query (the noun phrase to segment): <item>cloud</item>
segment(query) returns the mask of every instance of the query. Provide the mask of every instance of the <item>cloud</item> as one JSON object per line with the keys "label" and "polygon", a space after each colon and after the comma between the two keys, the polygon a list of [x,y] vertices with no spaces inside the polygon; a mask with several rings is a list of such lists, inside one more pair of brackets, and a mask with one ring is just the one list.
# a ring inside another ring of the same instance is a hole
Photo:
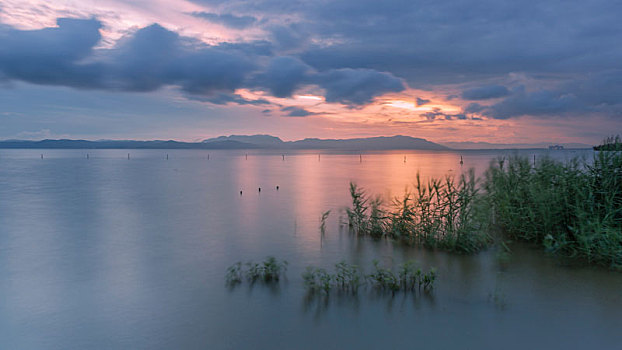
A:
{"label": "cloud", "polygon": [[237,94],[229,93],[219,93],[206,96],[197,96],[199,95],[186,94],[186,98],[197,101],[206,102],[218,105],[225,105],[231,103],[239,105],[267,105],[271,103],[264,99],[260,99],[252,100],[246,99],[241,96]]}
{"label": "cloud", "polygon": [[297,58],[288,56],[279,56],[272,58],[264,72],[258,75],[255,79],[255,83],[259,86],[267,88],[275,97],[290,97],[294,91],[304,84],[309,82],[311,78],[312,69]]}
{"label": "cloud", "polygon": [[46,28],[39,30],[17,30],[11,28],[0,30],[0,77],[5,80],[20,80],[37,84],[65,85],[75,87],[87,87],[93,84],[97,85],[100,78],[100,72],[97,65],[89,64],[84,64],[80,62],[92,54],[94,45],[101,39],[100,31],[101,24],[95,20],[57,19],[57,28]]}
{"label": "cloud", "polygon": [[464,110],[465,113],[469,113],[470,114],[475,113],[479,113],[486,109],[486,106],[484,106],[478,103],[471,103],[465,107]]}
{"label": "cloud", "polygon": [[287,25],[275,25],[268,28],[268,30],[271,34],[272,40],[279,50],[286,52],[306,47],[310,39],[310,34],[303,29],[301,25],[294,23]]}
{"label": "cloud", "polygon": [[232,92],[236,89],[241,87],[249,74],[258,68],[248,55],[230,47],[209,46],[194,42],[156,24],[138,30],[108,55],[113,60],[107,65],[112,79],[111,87],[132,91],[153,91],[165,85],[178,85],[186,92],[198,95],[207,95],[218,92]]}
{"label": "cloud", "polygon": [[496,98],[508,96],[510,92],[505,86],[497,85],[488,85],[486,86],[482,86],[466,90],[462,92],[462,98],[466,100],[483,100]]}
{"label": "cloud", "polygon": [[304,117],[316,114],[314,113],[306,110],[302,108],[293,106],[288,106],[290,107],[285,107],[280,110],[287,113],[286,116],[293,117]]}
{"label": "cloud", "polygon": [[191,12],[190,15],[194,17],[204,19],[210,22],[220,24],[230,28],[237,29],[244,29],[251,26],[257,22],[257,18],[250,16],[237,16],[230,14],[219,14],[208,12],[200,12]]}
{"label": "cloud", "polygon": [[445,120],[449,120],[458,119],[463,120],[468,119],[467,115],[463,113],[459,113],[455,114],[445,113],[438,110],[433,110],[435,111],[426,112],[421,114],[420,116],[425,118],[429,121],[436,120],[441,118]]}
{"label": "cloud", "polygon": [[582,110],[583,108],[574,95],[552,90],[539,90],[528,93],[522,85],[514,90],[510,96],[501,101],[483,109],[482,114],[497,119],[505,119],[527,115],[534,116],[539,116],[562,115],[572,110]]}
{"label": "cloud", "polygon": [[244,53],[234,47],[207,46],[183,37],[156,24],[140,29],[122,40],[112,49],[93,49],[101,38],[99,31],[101,24],[95,20],[58,19],[59,28],[47,28],[32,31],[8,30],[0,35],[0,71],[6,79],[23,81],[38,84],[129,91],[154,91],[166,85],[177,85],[188,93],[205,95],[215,92],[232,92],[243,85],[248,75],[257,69],[256,64]]}
{"label": "cloud", "polygon": [[325,96],[327,102],[336,102],[353,105],[358,105],[371,102],[374,97],[390,92],[399,92],[404,90],[405,86],[402,80],[389,73],[366,69],[352,69],[347,68],[331,70],[320,74],[316,77],[316,83],[326,91]]}
{"label": "cloud", "polygon": [[114,47],[95,49],[101,38],[100,31],[101,25],[97,20],[59,19],[59,27],[30,31],[10,29],[0,35],[0,75],[5,80],[19,80],[37,84],[78,87],[107,90],[145,92],[154,91],[166,86],[177,86],[188,96],[208,97],[201,100],[220,104],[225,103],[254,104],[259,103],[238,98],[234,93],[238,88],[255,88],[264,89],[277,97],[289,97],[298,89],[307,85],[317,85],[326,90],[326,101],[357,105],[368,103],[375,97],[388,92],[404,91],[405,86],[402,80],[388,73],[367,69],[337,69],[318,72],[295,56],[272,56],[271,45],[263,41],[207,45],[195,39],[182,36],[157,24],[138,29],[120,40]]}
{"label": "cloud", "polygon": [[429,103],[430,101],[429,99],[425,99],[417,97],[416,100],[416,104],[417,106],[421,106]]}

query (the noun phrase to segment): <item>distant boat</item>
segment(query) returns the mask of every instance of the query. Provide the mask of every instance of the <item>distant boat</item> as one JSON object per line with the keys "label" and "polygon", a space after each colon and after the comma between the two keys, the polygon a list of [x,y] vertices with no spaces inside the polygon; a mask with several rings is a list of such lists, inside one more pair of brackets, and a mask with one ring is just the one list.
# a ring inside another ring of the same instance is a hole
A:
{"label": "distant boat", "polygon": [[547,148],[549,148],[549,150],[563,150],[564,148],[564,146],[560,145],[551,145]]}

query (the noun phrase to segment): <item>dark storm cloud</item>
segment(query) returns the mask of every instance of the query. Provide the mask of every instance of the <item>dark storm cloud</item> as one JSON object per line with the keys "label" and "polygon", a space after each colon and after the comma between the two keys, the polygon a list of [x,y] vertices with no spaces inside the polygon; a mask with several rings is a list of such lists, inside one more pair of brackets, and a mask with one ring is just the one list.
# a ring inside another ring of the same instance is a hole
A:
{"label": "dark storm cloud", "polygon": [[189,14],[195,17],[200,18],[208,21],[214,23],[220,24],[230,28],[237,29],[243,29],[248,27],[256,23],[257,19],[251,16],[237,16],[230,14],[219,14],[207,12],[193,12]]}
{"label": "dark storm cloud", "polygon": [[496,98],[503,97],[509,95],[509,90],[505,86],[497,85],[489,85],[487,86],[482,86],[466,90],[462,94],[462,98],[466,100],[483,100]]}

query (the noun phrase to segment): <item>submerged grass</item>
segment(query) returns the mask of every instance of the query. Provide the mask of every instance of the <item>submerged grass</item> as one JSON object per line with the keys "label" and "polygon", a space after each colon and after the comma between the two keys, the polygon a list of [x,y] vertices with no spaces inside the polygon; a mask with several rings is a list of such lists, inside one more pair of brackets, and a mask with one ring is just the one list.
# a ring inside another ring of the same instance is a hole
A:
{"label": "submerged grass", "polygon": [[396,273],[391,270],[380,266],[377,260],[373,261],[374,271],[367,275],[363,274],[356,265],[350,265],[342,261],[335,265],[335,273],[330,273],[321,268],[308,267],[302,276],[305,285],[310,293],[318,292],[329,293],[332,289],[342,293],[349,293],[356,294],[361,286],[367,285],[373,288],[394,293],[398,291],[409,292],[421,291],[430,292],[433,288],[436,277],[436,273],[434,269],[425,272],[416,266],[414,262],[409,261],[400,266]]}
{"label": "submerged grass", "polygon": [[583,259],[590,263],[601,265],[616,269],[622,269],[622,152],[597,152],[591,161],[575,159],[565,163],[544,158],[533,167],[526,157],[511,157],[507,160],[501,159],[492,163],[485,176],[483,197],[488,206],[491,220],[501,233],[511,238],[538,244],[551,252],[565,257]]}
{"label": "submerged grass", "polygon": [[[225,277],[226,284],[230,286],[234,286],[241,283],[245,279],[250,282],[253,283],[260,281],[266,283],[278,282],[285,273],[288,265],[287,261],[278,261],[275,257],[269,256],[262,263],[249,262],[244,265],[239,261],[228,268]],[[242,268],[246,265],[246,269]]]}

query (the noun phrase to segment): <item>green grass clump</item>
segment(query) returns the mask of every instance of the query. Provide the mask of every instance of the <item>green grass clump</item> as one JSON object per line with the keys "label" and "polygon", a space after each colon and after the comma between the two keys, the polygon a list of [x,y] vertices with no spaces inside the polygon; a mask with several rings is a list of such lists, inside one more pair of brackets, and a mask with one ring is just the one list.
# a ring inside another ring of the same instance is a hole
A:
{"label": "green grass clump", "polygon": [[332,274],[321,268],[307,267],[306,271],[302,275],[305,285],[309,291],[314,292],[321,291],[327,293],[334,288],[342,292],[350,292],[355,294],[361,284],[362,276],[357,266],[355,265],[349,265],[343,261],[335,265],[335,273]]}
{"label": "green grass clump", "polygon": [[238,262],[228,268],[225,278],[227,285],[234,286],[242,282],[244,277],[250,282],[253,283],[259,281],[267,283],[278,282],[287,269],[287,260],[279,261],[274,257],[270,256],[260,263],[249,262],[244,265],[248,268],[244,270],[241,262]]}
{"label": "green grass clump", "polygon": [[363,190],[354,183],[350,183],[350,193],[352,200],[352,207],[346,210],[351,230],[359,235],[368,235],[375,238],[386,237],[396,239],[411,244],[417,244],[429,247],[464,253],[474,253],[484,248],[491,242],[480,221],[476,220],[479,206],[478,201],[479,197],[473,170],[461,176],[457,182],[450,175],[442,179],[432,179],[426,183],[422,182],[418,173],[413,193],[407,190],[402,198],[395,198],[390,206],[384,206],[379,196],[371,200]]}
{"label": "green grass clump", "polygon": [[243,276],[242,266],[241,262],[238,262],[228,268],[226,273],[225,280],[227,285],[234,286],[242,282]]}
{"label": "green grass clump", "polygon": [[332,290],[356,294],[361,286],[366,284],[374,288],[389,291],[393,293],[400,291],[409,292],[420,291],[431,292],[436,278],[436,272],[432,269],[425,273],[412,262],[407,262],[400,266],[397,273],[389,269],[381,267],[377,261],[373,261],[374,271],[367,275],[362,274],[357,266],[348,264],[343,261],[335,265],[335,273],[329,273],[325,269],[312,267],[307,267],[306,271],[302,275],[305,285],[310,292],[322,292],[327,294]]}
{"label": "green grass clump", "polygon": [[397,272],[393,272],[392,270],[379,266],[378,261],[374,260],[373,264],[375,271],[366,276],[371,285],[376,288],[393,292],[400,291],[421,291],[422,289],[427,292],[432,291],[436,277],[436,273],[434,269],[424,272],[419,268],[417,268],[414,262],[410,261],[405,263],[400,266]]}
{"label": "green grass clump", "polygon": [[571,258],[584,259],[588,262],[618,269],[622,268],[622,152],[598,152],[591,161],[575,159],[565,163],[546,159],[541,160],[534,167],[526,157],[511,157],[493,162],[485,174],[483,198],[487,204],[491,222],[505,235],[511,238],[538,244],[556,254]]}

